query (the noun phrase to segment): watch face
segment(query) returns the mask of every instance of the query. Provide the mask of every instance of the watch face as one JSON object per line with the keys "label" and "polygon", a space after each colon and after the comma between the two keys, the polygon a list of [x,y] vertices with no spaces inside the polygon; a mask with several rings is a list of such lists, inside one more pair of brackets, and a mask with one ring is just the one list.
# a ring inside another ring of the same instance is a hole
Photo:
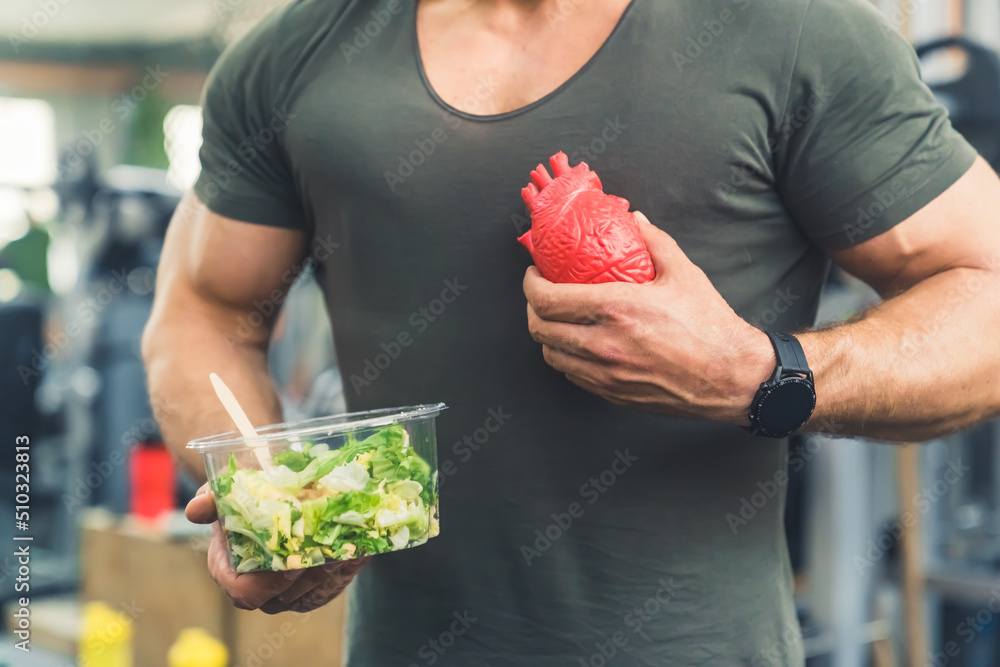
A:
{"label": "watch face", "polygon": [[770,436],[782,437],[793,433],[808,421],[815,407],[816,397],[812,384],[804,378],[793,377],[783,379],[767,390],[760,400],[757,412],[757,425]]}

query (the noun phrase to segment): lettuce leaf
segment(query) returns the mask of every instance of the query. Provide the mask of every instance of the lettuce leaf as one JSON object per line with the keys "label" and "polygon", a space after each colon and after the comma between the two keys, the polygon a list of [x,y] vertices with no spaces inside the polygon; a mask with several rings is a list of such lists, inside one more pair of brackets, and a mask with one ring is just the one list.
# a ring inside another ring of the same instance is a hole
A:
{"label": "lettuce leaf", "polygon": [[299,472],[305,468],[311,459],[306,453],[292,450],[286,450],[277,453],[272,458],[272,462],[277,466],[283,466],[294,472]]}
{"label": "lettuce leaf", "polygon": [[232,484],[232,480],[237,470],[235,455],[231,452],[226,470],[216,474],[211,485],[210,484],[216,498],[222,497],[230,492]]}
{"label": "lettuce leaf", "polygon": [[344,493],[364,490],[371,480],[366,466],[354,461],[336,467],[329,473],[318,480],[318,485],[327,490]]}

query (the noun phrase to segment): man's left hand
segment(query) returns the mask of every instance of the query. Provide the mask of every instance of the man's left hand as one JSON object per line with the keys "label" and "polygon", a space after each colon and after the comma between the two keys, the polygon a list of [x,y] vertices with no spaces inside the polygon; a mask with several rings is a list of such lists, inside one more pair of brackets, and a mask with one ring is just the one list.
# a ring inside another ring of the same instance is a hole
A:
{"label": "man's left hand", "polygon": [[556,284],[544,279],[534,265],[528,269],[523,284],[527,302],[528,327],[533,339],[542,344],[545,361],[577,385],[616,404],[667,415],[748,424],[747,415],[756,389],[774,370],[776,361],[768,336],[738,316],[717,291],[702,270],[690,261],[673,238],[649,222],[642,213],[635,213],[657,275],[650,283]]}

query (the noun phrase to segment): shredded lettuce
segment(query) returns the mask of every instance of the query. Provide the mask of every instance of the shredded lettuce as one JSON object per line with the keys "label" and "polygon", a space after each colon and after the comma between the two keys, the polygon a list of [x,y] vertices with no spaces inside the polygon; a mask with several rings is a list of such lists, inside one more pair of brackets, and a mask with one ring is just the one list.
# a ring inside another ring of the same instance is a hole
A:
{"label": "shredded lettuce", "polygon": [[333,560],[343,560],[416,546],[437,534],[436,478],[432,478],[430,465],[409,446],[407,432],[395,423],[360,441],[352,437],[339,449],[330,450],[327,445],[305,443],[301,451],[287,450],[272,456],[272,467],[266,471],[237,468],[235,457],[231,455],[226,469],[218,472],[212,483],[221,523],[228,537],[236,571],[300,569]]}
{"label": "shredded lettuce", "polygon": [[310,458],[306,453],[293,450],[286,450],[276,454],[273,458],[273,463],[284,467],[294,472],[300,472],[308,465]]}
{"label": "shredded lettuce", "polygon": [[336,467],[329,473],[318,480],[318,486],[331,491],[345,493],[355,491],[363,491],[371,480],[367,467],[356,461]]}

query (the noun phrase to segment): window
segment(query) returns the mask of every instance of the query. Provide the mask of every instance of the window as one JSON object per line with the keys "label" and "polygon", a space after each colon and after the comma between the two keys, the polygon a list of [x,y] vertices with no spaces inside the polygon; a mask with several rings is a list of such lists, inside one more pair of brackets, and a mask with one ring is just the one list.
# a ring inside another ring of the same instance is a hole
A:
{"label": "window", "polygon": [[165,149],[169,160],[167,179],[170,184],[181,190],[187,190],[194,184],[200,172],[200,164],[198,154],[202,141],[202,116],[200,106],[181,105],[172,108],[167,114],[164,120]]}
{"label": "window", "polygon": [[0,186],[12,186],[35,187],[51,185],[55,181],[57,153],[56,144],[55,115],[52,106],[43,100],[8,98],[0,97]]}

